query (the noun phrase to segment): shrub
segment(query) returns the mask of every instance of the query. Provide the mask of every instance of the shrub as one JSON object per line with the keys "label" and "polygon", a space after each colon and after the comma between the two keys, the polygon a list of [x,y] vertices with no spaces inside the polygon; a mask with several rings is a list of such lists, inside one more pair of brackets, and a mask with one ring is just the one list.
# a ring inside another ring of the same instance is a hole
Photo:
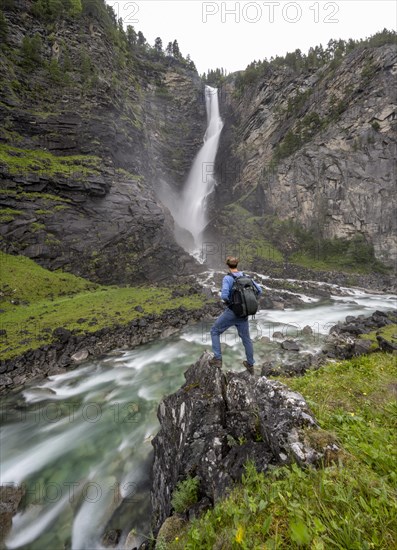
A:
{"label": "shrub", "polygon": [[176,512],[180,513],[184,513],[192,504],[196,503],[198,499],[198,495],[199,481],[198,477],[190,478],[190,477],[185,480],[178,483],[175,488],[173,493],[171,502],[172,506]]}
{"label": "shrub", "polygon": [[21,49],[22,60],[22,64],[28,69],[32,69],[41,64],[41,57],[42,41],[40,35],[36,34],[32,37],[24,36]]}

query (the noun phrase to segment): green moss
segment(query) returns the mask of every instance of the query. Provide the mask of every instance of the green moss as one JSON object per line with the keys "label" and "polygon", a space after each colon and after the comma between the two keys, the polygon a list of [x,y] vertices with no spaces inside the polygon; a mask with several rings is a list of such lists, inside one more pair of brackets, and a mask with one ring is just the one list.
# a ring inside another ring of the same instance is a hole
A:
{"label": "green moss", "polygon": [[23,214],[23,212],[22,211],[10,208],[2,208],[4,209],[0,209],[0,223],[7,223],[14,220],[16,216]]}
{"label": "green moss", "polygon": [[45,224],[37,222],[33,222],[30,226],[30,228],[32,232],[36,232],[40,231],[45,230]]}
{"label": "green moss", "polygon": [[35,150],[22,149],[3,144],[0,144],[0,164],[4,165],[10,174],[14,175],[29,172],[36,172],[52,176],[59,175],[66,177],[75,177],[79,174],[83,176],[98,174],[101,161],[98,157],[86,155],[60,156],[56,156],[48,152],[39,149]]}
{"label": "green moss", "polygon": [[[2,315],[2,326],[8,333],[2,340],[2,359],[13,357],[29,349],[33,349],[52,341],[51,333],[54,328],[60,327],[79,332],[92,332],[108,326],[128,324],[134,319],[151,314],[160,314],[165,311],[182,307],[193,310],[201,308],[206,302],[206,298],[198,294],[176,298],[172,298],[173,287],[131,287],[101,286],[67,273],[59,272],[51,272],[39,266],[28,258],[0,253],[1,275],[0,307],[5,311]],[[138,305],[144,308],[143,314],[135,310]]]}
{"label": "green moss", "polygon": [[248,550],[309,548],[313,550],[344,549],[370,549],[389,550],[395,547],[395,536],[397,521],[397,501],[395,492],[397,451],[396,408],[397,367],[393,355],[380,353],[330,365],[301,377],[284,380],[292,389],[303,394],[325,432],[315,435],[314,445],[336,441],[344,449],[338,460],[323,468],[308,468],[303,470],[297,466],[270,468],[266,474],[256,472],[254,466],[248,462],[242,482],[234,488],[229,497],[220,502],[200,519],[193,521],[175,535],[174,540],[167,545],[167,549],[204,548],[240,548]]}
{"label": "green moss", "polygon": [[53,213],[53,212],[49,210],[37,209],[36,211],[35,209],[35,214],[43,216],[52,215]]}

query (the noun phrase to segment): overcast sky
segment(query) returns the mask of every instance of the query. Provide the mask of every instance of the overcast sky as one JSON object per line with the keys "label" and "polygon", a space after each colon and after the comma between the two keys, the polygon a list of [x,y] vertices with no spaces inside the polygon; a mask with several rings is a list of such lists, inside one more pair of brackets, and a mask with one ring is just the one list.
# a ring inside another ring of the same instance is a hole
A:
{"label": "overcast sky", "polygon": [[326,45],[330,38],[363,38],[385,28],[397,30],[397,4],[395,0],[348,0],[326,1],[303,0],[292,2],[287,0],[269,1],[225,1],[179,0],[107,0],[108,4],[112,5],[118,17],[122,17],[125,25],[132,24],[137,31],[141,30],[152,46],[157,35],[161,37],[165,48],[168,42],[177,39],[183,56],[190,54],[200,74],[210,68],[224,67],[228,72],[244,69],[252,61],[267,58],[300,48],[305,54],[311,46],[321,44]]}

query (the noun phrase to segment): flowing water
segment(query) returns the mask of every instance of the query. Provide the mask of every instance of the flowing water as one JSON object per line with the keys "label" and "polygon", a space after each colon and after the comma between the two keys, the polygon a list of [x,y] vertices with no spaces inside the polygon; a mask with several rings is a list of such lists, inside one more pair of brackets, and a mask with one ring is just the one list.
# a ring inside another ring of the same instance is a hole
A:
{"label": "flowing water", "polygon": [[159,195],[161,200],[170,210],[179,230],[176,235],[181,245],[199,259],[203,231],[208,223],[207,214],[207,201],[215,186],[215,168],[214,164],[223,125],[219,112],[218,90],[209,86],[205,86],[205,97],[207,117],[207,127],[202,146],[194,160],[182,192],[179,197],[164,183]]}
{"label": "flowing water", "polygon": [[[186,328],[176,335],[127,351],[115,351],[98,360],[91,360],[75,369],[28,386],[21,392],[9,396],[3,401],[1,436],[1,484],[23,484],[27,492],[24,510],[14,517],[12,530],[6,542],[8,549],[19,548],[36,550],[72,548],[76,550],[101,548],[101,539],[106,526],[122,531],[119,547],[123,547],[127,533],[134,528],[137,533],[135,544],[150,534],[150,472],[152,453],[151,440],[159,428],[156,416],[157,407],[162,397],[178,389],[184,380],[183,372],[210,346],[209,330],[211,323],[202,322]],[[388,310],[396,307],[396,296],[335,287],[335,294],[330,299],[301,295],[305,304],[297,310],[261,310],[250,324],[258,364],[265,359],[290,356],[281,353],[279,344],[272,338],[273,332],[278,331],[299,341],[304,353],[320,349],[323,338],[331,326],[348,315],[369,314],[377,309]],[[223,338],[225,369],[242,371],[243,349],[234,329],[228,329]],[[315,333],[312,337],[303,336],[300,329],[309,324]],[[212,272],[202,276],[209,286],[213,283]],[[270,337],[270,342],[260,341],[262,336]],[[266,287],[266,276],[261,280]]]}

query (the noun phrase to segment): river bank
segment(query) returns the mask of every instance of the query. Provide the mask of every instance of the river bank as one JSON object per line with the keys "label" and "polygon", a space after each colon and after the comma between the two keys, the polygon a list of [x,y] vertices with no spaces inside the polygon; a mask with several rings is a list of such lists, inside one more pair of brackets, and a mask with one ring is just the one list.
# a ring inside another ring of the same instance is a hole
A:
{"label": "river bank", "polygon": [[65,328],[59,328],[54,331],[58,341],[27,352],[12,359],[0,361],[0,395],[12,390],[19,391],[28,382],[37,381],[51,375],[65,373],[68,368],[75,367],[80,363],[90,358],[95,359],[110,351],[117,349],[131,349],[154,340],[168,337],[179,330],[185,325],[214,317],[220,310],[219,304],[205,304],[201,309],[189,310],[182,306],[176,309],[170,309],[159,315],[153,315],[145,316],[135,319],[125,326],[110,326],[88,334],[74,334]]}
{"label": "river bank", "polygon": [[[19,391],[9,392],[4,398],[3,435],[1,449],[2,481],[25,485],[27,490],[7,542],[13,548],[29,545],[30,550],[40,550],[44,547],[102,548],[104,536],[117,533],[113,546],[131,548],[150,538],[150,493],[152,453],[150,441],[159,429],[156,413],[162,398],[178,390],[183,383],[184,373],[211,344],[208,332],[213,320],[204,318],[196,324],[187,324],[173,334],[130,349],[115,350],[100,357],[90,356],[75,368],[65,367],[62,373],[27,384]],[[297,362],[320,351],[331,326],[344,321],[347,315],[355,317],[384,309],[390,311],[395,303],[395,296],[373,294],[352,290],[325,289],[319,284],[319,294],[315,297],[316,288],[312,288],[310,296],[289,289],[266,291],[272,309],[261,309],[250,323],[257,362],[256,374],[260,374],[262,365],[269,360],[275,360],[276,364]],[[234,330],[229,330],[222,339],[224,370],[243,374],[244,351]],[[217,289],[219,273],[203,274],[209,298]],[[290,338],[298,343],[299,351],[285,350],[282,343]],[[76,485],[76,498],[70,502],[67,491],[71,483]],[[134,544],[127,546],[127,537],[132,529]],[[310,334],[302,329],[311,324],[314,333]],[[116,501],[113,487],[119,488]],[[178,320],[181,313],[175,312],[173,318]],[[139,329],[144,335],[147,326]],[[315,372],[326,372],[326,367]]]}

